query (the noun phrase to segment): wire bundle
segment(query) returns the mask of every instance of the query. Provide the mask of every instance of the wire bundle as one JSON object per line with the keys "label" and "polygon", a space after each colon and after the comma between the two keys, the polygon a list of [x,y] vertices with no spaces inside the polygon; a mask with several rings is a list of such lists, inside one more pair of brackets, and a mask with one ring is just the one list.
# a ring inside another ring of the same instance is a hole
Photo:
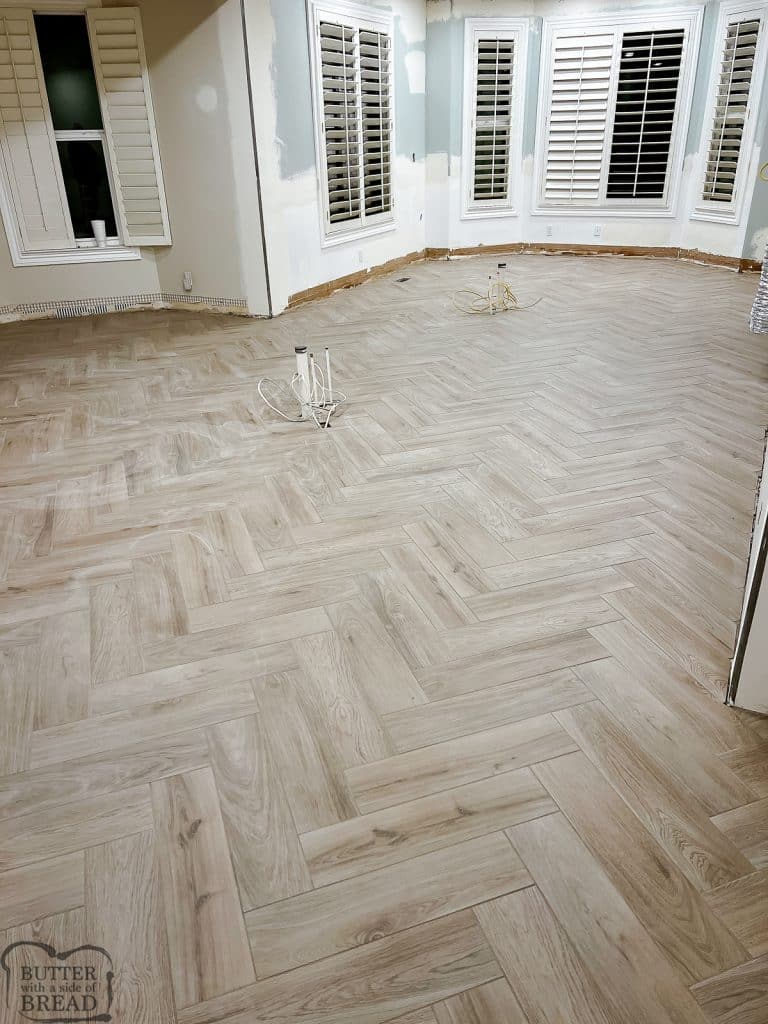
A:
{"label": "wire bundle", "polygon": [[487,293],[466,289],[459,290],[453,297],[453,304],[459,311],[472,314],[495,314],[512,310],[520,311],[532,308],[540,302],[540,298],[527,305],[521,305],[507,281],[503,279],[500,272],[505,265],[501,264],[495,280],[490,275]]}
{"label": "wire bundle", "polygon": [[[323,371],[313,360],[311,364],[309,390],[310,400],[307,404],[303,399],[300,386],[303,380],[301,373],[295,372],[288,385],[270,378],[263,378],[259,380],[257,387],[260,397],[271,410],[284,419],[290,422],[301,422],[308,417],[301,413],[305,406],[317,426],[323,429],[328,429],[332,417],[347,399],[345,394],[331,387],[330,380],[326,381]],[[282,403],[283,409],[275,404],[276,400]],[[295,411],[294,403],[298,404],[298,415]],[[264,391],[272,391],[269,395]]]}

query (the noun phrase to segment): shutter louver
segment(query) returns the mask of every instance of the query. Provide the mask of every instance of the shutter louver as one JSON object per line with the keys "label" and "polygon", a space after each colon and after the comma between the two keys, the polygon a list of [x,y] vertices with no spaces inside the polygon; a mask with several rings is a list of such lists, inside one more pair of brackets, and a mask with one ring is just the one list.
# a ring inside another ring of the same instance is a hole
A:
{"label": "shutter louver", "polygon": [[663,198],[665,193],[683,56],[684,30],[633,32],[623,34],[613,134],[606,194],[608,198],[656,199]]}
{"label": "shutter louver", "polygon": [[2,158],[24,250],[35,251],[74,248],[74,239],[71,233],[53,130],[37,50],[32,11],[14,9],[0,10],[0,154]]}
{"label": "shutter louver", "polygon": [[745,20],[732,22],[727,25],[725,42],[715,101],[714,117],[705,170],[702,197],[704,201],[729,203],[733,200],[737,173],[748,106],[760,25],[760,19],[750,18]]}
{"label": "shutter louver", "polygon": [[323,129],[327,175],[329,220],[332,225],[359,218],[361,209],[360,133],[359,128],[357,82],[357,31],[351,27],[322,21],[319,26],[322,85]]}
{"label": "shutter louver", "polygon": [[390,89],[391,41],[388,35],[377,31],[359,30],[363,150],[363,175],[366,216],[372,216],[389,212],[392,206],[391,163],[391,104]]}
{"label": "shutter louver", "polygon": [[553,49],[553,74],[548,126],[544,197],[549,203],[597,202],[600,198],[600,192],[615,37],[612,33],[556,37]]}
{"label": "shutter louver", "polygon": [[170,245],[171,239],[139,13],[136,8],[91,8],[87,11],[94,67],[99,87],[103,118],[115,181],[117,204],[126,243],[137,246]]}
{"label": "shutter louver", "polygon": [[473,175],[471,198],[473,202],[502,202],[509,200],[510,184],[510,156],[515,55],[514,39],[479,38],[476,45],[475,62],[475,81]]}

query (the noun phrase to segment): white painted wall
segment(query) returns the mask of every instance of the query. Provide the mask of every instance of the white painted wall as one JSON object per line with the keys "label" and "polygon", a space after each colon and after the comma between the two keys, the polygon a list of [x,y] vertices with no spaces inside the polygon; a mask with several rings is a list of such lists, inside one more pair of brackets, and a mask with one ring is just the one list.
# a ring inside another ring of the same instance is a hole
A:
{"label": "white painted wall", "polygon": [[256,105],[256,128],[261,174],[270,277],[275,313],[285,308],[291,295],[314,286],[425,248],[424,134],[425,124],[425,0],[401,0],[371,5],[392,10],[394,18],[394,67],[396,98],[396,118],[394,175],[395,229],[379,235],[323,248],[321,207],[315,157],[306,8],[305,0],[246,0],[246,17],[251,74]]}

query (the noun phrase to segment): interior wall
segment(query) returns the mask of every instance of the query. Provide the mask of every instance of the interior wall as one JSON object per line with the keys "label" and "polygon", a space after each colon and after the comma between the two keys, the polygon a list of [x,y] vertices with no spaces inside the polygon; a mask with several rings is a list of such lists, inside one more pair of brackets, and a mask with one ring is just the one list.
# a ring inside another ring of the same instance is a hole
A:
{"label": "interior wall", "polygon": [[394,174],[395,230],[365,238],[322,247],[322,215],[315,154],[306,0],[245,0],[247,30],[256,117],[255,123],[264,199],[264,215],[274,312],[285,308],[292,294],[423,249],[426,243],[425,216],[425,43],[426,21],[424,0],[372,1],[371,6],[392,11],[394,19],[395,141]]}
{"label": "interior wall", "polygon": [[[698,191],[699,149],[709,101],[709,87],[719,6],[716,0],[706,2],[683,169],[675,217],[652,218],[605,216],[599,209],[582,215],[560,215],[554,210],[541,214],[530,214],[535,201],[534,158],[539,88],[540,52],[544,17],[592,15],[614,11],[670,8],[667,0],[545,0],[427,0],[427,235],[429,247],[448,248],[519,241],[567,244],[678,247],[740,258],[744,253],[750,196],[747,200],[740,225],[717,224],[690,219]],[[523,134],[522,199],[519,217],[502,216],[485,219],[462,219],[461,167],[464,70],[464,20],[469,17],[528,17],[530,26]],[[675,0],[674,6],[686,6],[686,0]],[[759,221],[763,212],[755,210],[755,218]]]}
{"label": "interior wall", "polygon": [[[4,229],[0,223],[0,306],[165,293],[183,298],[182,272],[192,270],[194,286],[189,298],[244,302],[249,312],[260,315],[269,312],[257,197],[257,187],[246,79],[246,66],[239,0],[192,0],[170,4],[162,0],[133,0],[140,8],[174,245],[142,250],[141,260],[59,266],[13,268]],[[103,6],[123,6],[122,0],[105,0]]]}

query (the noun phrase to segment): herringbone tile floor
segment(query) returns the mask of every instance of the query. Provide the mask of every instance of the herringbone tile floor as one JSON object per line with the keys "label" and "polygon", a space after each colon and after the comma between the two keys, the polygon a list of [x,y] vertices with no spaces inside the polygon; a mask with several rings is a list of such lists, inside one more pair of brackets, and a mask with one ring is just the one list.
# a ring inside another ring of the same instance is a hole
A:
{"label": "herringbone tile floor", "polygon": [[[767,343],[744,328],[757,279],[671,262],[526,257],[509,264],[521,301],[543,296],[535,310],[491,318],[463,316],[449,302],[454,289],[483,282],[493,260],[427,263],[265,323],[179,312],[10,325],[0,330],[0,685],[0,924],[4,946],[33,939],[63,950],[88,942],[109,951],[115,971],[112,1019],[120,1024],[292,1024],[760,1024],[768,1015],[768,723],[721,704],[744,578],[768,397]],[[255,385],[261,375],[288,376],[295,342],[331,345],[349,406],[330,432],[278,422],[259,402]],[[14,991],[2,1012],[18,1023]]]}

